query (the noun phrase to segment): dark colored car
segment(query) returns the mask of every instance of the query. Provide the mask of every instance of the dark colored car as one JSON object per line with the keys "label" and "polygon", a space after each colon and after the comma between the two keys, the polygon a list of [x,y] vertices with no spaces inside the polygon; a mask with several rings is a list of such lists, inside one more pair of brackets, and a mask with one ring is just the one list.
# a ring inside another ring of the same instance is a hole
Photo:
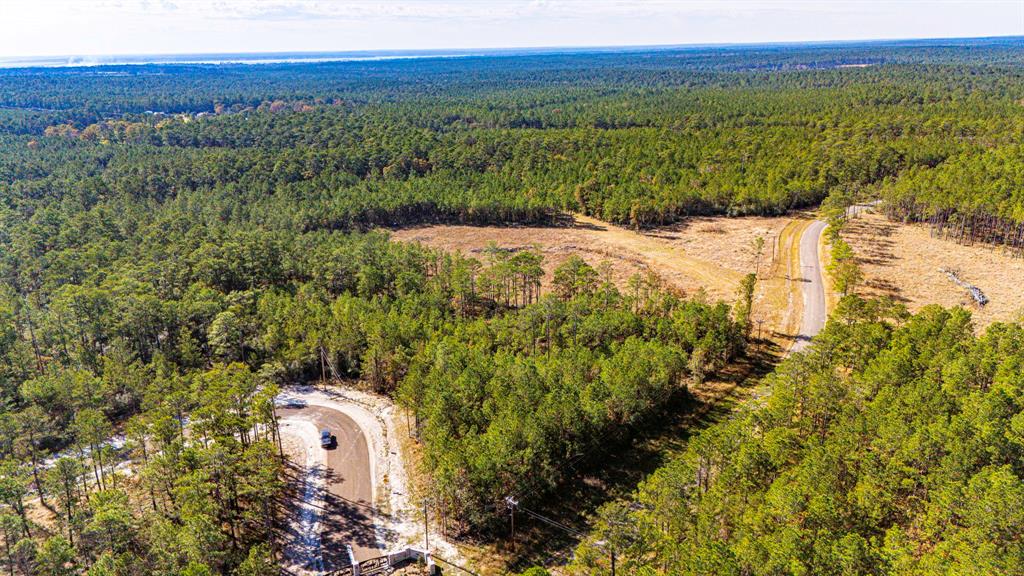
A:
{"label": "dark colored car", "polygon": [[333,444],[334,439],[329,430],[324,428],[321,432],[321,446],[324,448],[330,448]]}

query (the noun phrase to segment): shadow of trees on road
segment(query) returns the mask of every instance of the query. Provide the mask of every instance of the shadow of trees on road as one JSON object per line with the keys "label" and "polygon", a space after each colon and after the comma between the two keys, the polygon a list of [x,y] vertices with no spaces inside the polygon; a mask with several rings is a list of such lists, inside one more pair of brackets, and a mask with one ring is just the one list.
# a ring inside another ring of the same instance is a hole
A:
{"label": "shadow of trees on road", "polygon": [[291,566],[298,566],[308,570],[331,571],[351,565],[346,544],[356,548],[376,548],[378,544],[377,533],[386,542],[391,535],[385,530],[376,528],[377,520],[387,520],[388,516],[375,509],[371,503],[346,499],[335,493],[346,480],[329,467],[321,464],[309,467],[288,461],[286,465],[286,480],[292,489],[278,503],[279,514],[278,541],[281,545],[285,562]]}

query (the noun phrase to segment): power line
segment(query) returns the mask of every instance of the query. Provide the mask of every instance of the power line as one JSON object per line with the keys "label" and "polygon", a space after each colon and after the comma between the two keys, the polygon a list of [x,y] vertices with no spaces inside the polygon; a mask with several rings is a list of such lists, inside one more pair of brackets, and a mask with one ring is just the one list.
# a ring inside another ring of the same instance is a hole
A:
{"label": "power line", "polygon": [[568,526],[522,506],[518,508],[523,512],[532,517],[564,531],[572,535],[580,538],[584,538],[585,534]]}
{"label": "power line", "polygon": [[[547,517],[539,513],[522,506],[513,498],[510,496],[505,498],[512,511],[517,508],[528,515],[547,524],[564,531],[585,542],[586,535],[553,519]],[[596,548],[601,548],[609,552],[611,564],[611,574],[614,576],[616,571],[616,552],[614,548],[607,543],[602,541],[586,543]]]}

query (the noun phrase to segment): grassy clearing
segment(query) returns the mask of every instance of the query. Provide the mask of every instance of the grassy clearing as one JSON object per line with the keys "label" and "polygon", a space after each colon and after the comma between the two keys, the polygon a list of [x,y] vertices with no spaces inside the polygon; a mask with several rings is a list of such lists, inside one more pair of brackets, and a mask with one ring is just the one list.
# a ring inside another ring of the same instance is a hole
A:
{"label": "grassy clearing", "polygon": [[689,278],[713,296],[731,300],[743,275],[740,271],[722,266],[712,261],[697,257],[665,240],[654,235],[643,234],[581,215],[575,215],[578,224],[602,231],[601,237],[615,246],[638,255],[664,278]]}
{"label": "grassy clearing", "polygon": [[623,289],[632,274],[650,272],[656,274],[667,287],[691,294],[703,289],[711,299],[734,300],[739,282],[743,275],[754,271],[756,258],[751,246],[755,237],[762,236],[766,242],[761,261],[762,277],[772,260],[772,248],[789,222],[788,218],[741,218],[709,217],[693,218],[676,225],[639,232],[583,216],[576,216],[575,225],[566,227],[496,226],[460,226],[440,225],[405,228],[392,231],[394,240],[418,242],[431,247],[457,251],[479,258],[484,258],[483,250],[492,242],[504,248],[518,249],[537,248],[544,256],[548,283],[554,269],[571,255],[578,255],[595,267],[603,261],[612,262],[612,279]]}
{"label": "grassy clearing", "polygon": [[[946,307],[963,306],[971,310],[978,331],[994,322],[1014,320],[1024,311],[1024,259],[1016,258],[994,246],[978,244],[961,245],[951,241],[931,237],[925,225],[894,223],[880,214],[866,213],[851,219],[844,227],[842,235],[857,255],[857,262],[865,276],[858,293],[869,296],[886,295],[906,304],[912,312],[930,304],[939,304]],[[991,301],[983,307],[977,306],[964,290],[949,280],[942,268],[956,270],[961,278],[979,287]]]}

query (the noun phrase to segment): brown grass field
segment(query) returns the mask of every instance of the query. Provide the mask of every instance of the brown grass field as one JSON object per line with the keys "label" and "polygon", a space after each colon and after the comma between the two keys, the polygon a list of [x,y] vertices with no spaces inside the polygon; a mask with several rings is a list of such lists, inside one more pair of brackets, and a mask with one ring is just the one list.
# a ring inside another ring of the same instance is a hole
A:
{"label": "brown grass field", "polygon": [[[843,238],[853,247],[865,277],[864,285],[858,291],[866,295],[888,295],[904,303],[913,311],[929,304],[938,304],[948,307],[961,305],[972,311],[978,330],[996,321],[1007,321],[1019,318],[1024,308],[1024,259],[1012,257],[997,247],[982,245],[960,245],[952,241],[932,238],[925,225],[907,225],[893,222],[878,214],[867,213],[853,219],[844,227]],[[990,300],[983,308],[976,305],[964,289],[954,284],[940,268],[955,270],[962,279],[980,288]]]}

